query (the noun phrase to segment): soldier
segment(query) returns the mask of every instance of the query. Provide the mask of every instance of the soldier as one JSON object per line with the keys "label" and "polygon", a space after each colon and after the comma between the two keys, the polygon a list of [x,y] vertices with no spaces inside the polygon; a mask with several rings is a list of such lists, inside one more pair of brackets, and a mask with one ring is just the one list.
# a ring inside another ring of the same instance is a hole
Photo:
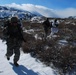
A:
{"label": "soldier", "polygon": [[47,37],[49,29],[51,29],[52,24],[49,22],[49,18],[47,18],[43,23],[43,25],[45,33],[45,39]]}
{"label": "soldier", "polygon": [[14,57],[13,62],[14,60],[14,65],[17,66],[19,66],[19,64],[17,63],[20,57],[20,49],[22,42],[24,39],[23,38],[21,25],[18,21],[18,18],[16,17],[12,17],[11,20],[6,22],[5,24],[6,30],[7,28],[6,33],[7,37],[6,41],[7,49],[7,53],[6,54],[7,60],[10,60],[10,57],[14,54],[15,54]]}
{"label": "soldier", "polygon": [[58,31],[59,22],[58,22],[56,18],[52,23],[51,34],[50,32],[51,38],[55,33],[57,36],[59,35],[57,35]]}

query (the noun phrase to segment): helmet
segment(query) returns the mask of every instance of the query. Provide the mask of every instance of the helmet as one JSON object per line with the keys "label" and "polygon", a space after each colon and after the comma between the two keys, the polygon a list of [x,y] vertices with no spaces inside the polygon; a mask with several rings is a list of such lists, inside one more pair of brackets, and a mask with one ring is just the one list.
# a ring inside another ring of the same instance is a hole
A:
{"label": "helmet", "polygon": [[12,23],[17,23],[18,22],[18,18],[16,17],[12,17],[11,20]]}

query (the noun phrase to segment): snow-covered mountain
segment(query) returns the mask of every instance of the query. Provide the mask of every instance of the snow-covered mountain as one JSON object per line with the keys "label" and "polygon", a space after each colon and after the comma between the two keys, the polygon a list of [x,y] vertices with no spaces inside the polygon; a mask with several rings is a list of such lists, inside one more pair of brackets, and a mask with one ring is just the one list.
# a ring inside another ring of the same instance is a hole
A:
{"label": "snow-covered mountain", "polygon": [[35,16],[42,16],[40,14],[36,12],[32,13],[28,11],[23,10],[10,7],[2,6],[0,6],[0,18],[8,18],[12,16],[16,15],[21,19],[29,19]]}

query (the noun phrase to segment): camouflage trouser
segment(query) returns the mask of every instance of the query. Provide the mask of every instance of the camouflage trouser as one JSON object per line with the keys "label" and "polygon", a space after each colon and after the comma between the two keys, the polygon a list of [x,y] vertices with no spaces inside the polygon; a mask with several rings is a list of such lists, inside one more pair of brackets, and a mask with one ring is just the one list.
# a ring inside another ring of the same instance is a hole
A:
{"label": "camouflage trouser", "polygon": [[7,51],[6,56],[9,57],[10,57],[14,54],[15,54],[14,56],[14,60],[16,63],[19,59],[20,55],[20,51],[21,43],[23,43],[19,40],[14,38],[13,40],[13,38],[9,38],[8,40],[7,38],[7,44],[6,42],[7,46]]}
{"label": "camouflage trouser", "polygon": [[45,40],[48,35],[49,31],[49,27],[44,27],[45,35]]}

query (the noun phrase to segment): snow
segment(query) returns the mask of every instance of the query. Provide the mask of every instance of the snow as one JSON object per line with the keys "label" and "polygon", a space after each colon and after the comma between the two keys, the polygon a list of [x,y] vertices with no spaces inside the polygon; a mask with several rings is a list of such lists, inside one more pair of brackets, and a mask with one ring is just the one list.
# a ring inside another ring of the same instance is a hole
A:
{"label": "snow", "polygon": [[24,32],[29,33],[27,34],[31,34],[35,32],[34,31],[33,29],[28,30],[26,28]]}
{"label": "snow", "polygon": [[65,40],[59,40],[59,44],[64,46],[68,45],[68,42]]}
{"label": "snow", "polygon": [[8,60],[7,60],[5,55],[6,51],[6,49],[7,47],[5,42],[2,42],[2,40],[0,40],[0,75],[56,75],[54,70],[50,67],[48,67],[43,64],[38,60],[36,60],[36,59],[31,57],[29,53],[28,54],[24,54],[21,50],[21,53],[20,60],[17,62],[21,65],[19,67],[15,67],[13,63],[13,55],[8,62]]}

